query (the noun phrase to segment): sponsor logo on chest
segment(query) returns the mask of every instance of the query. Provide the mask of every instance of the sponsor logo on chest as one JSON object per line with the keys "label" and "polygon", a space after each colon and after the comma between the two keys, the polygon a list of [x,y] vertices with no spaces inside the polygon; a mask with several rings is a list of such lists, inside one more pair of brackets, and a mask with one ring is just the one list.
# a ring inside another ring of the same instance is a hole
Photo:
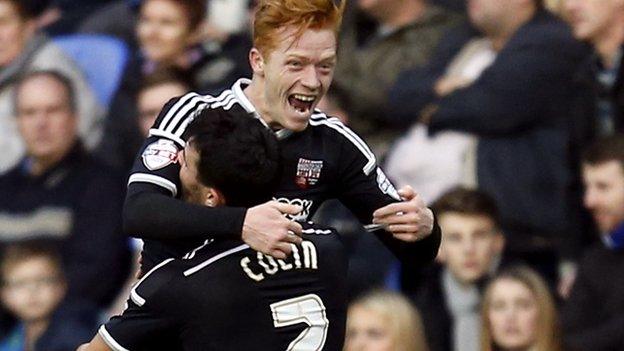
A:
{"label": "sponsor logo on chest", "polygon": [[295,182],[300,188],[305,189],[309,187],[317,184],[320,178],[323,165],[323,161],[317,160],[310,160],[302,158],[299,158],[295,180]]}

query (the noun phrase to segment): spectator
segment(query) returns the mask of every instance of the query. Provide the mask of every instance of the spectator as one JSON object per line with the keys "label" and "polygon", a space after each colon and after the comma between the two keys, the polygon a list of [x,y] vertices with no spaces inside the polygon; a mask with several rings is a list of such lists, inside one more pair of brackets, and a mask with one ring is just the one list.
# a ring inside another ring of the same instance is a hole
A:
{"label": "spectator", "polygon": [[103,109],[98,104],[94,95],[79,69],[60,49],[53,44],[43,35],[37,32],[33,14],[22,0],[0,0],[0,45],[3,49],[0,53],[0,123],[3,127],[0,133],[0,149],[4,151],[0,156],[0,174],[6,171],[17,163],[24,153],[24,145],[18,134],[12,107],[13,83],[19,75],[38,70],[56,70],[69,77],[76,89],[77,93],[76,97],[77,111],[80,117],[79,130],[87,148],[92,149],[99,143],[103,128]]}
{"label": "spectator", "polygon": [[521,267],[512,267],[498,274],[489,284],[485,291],[482,309],[482,351],[516,351],[520,350],[543,351],[561,351],[557,314],[553,298],[544,280],[534,271],[528,268],[520,266]]}
{"label": "spectator", "polygon": [[497,211],[492,198],[481,192],[457,187],[444,195],[431,206],[437,215],[443,233],[438,260],[442,265],[433,268],[415,297],[416,304],[423,313],[425,329],[427,340],[432,351],[479,351],[480,320],[479,311],[482,284],[498,267],[504,243],[504,239],[497,225]]}
{"label": "spectator", "polygon": [[618,134],[596,142],[587,150],[582,159],[582,173],[585,186],[584,204],[592,214],[601,235],[601,240],[588,249],[580,262],[578,274],[570,295],[564,306],[562,313],[566,350],[579,351],[591,350],[595,351],[624,350],[624,336],[621,329],[624,324],[624,242],[624,135]]}
{"label": "spectator", "polygon": [[351,127],[363,136],[376,153],[383,154],[392,138],[398,134],[397,129],[390,129],[385,121],[385,93],[397,78],[400,71],[410,68],[422,66],[429,62],[432,53],[439,40],[446,31],[460,22],[460,16],[431,4],[424,0],[357,0],[357,7],[373,19],[375,31],[369,35],[357,29],[355,25],[346,19],[347,24],[341,36],[338,55],[340,63],[337,67],[334,84],[349,94],[351,105]]}
{"label": "spectator", "polygon": [[98,152],[109,163],[117,167],[129,169],[127,155],[136,150],[136,122],[137,117],[136,98],[143,79],[158,70],[173,68],[185,72],[193,87],[202,93],[214,93],[228,88],[240,77],[251,76],[247,58],[251,42],[248,34],[230,35],[221,42],[213,41],[203,42],[203,31],[207,5],[205,0],[146,0],[141,3],[136,31],[140,50],[127,66],[121,86],[114,99],[112,110],[107,121],[104,143]]}
{"label": "spectator", "polygon": [[[103,141],[98,154],[101,159],[124,170],[129,170],[142,142],[148,136],[149,131],[163,106],[171,99],[185,94],[193,89],[190,80],[182,70],[171,67],[159,69],[143,77],[139,85],[135,98],[135,103],[130,108],[136,108],[137,112],[127,111],[128,115],[123,117],[137,116],[135,120],[129,120],[123,123],[108,123],[107,128],[107,133],[110,137]],[[130,98],[129,95],[123,98]]]}
{"label": "spectator", "polygon": [[60,257],[53,247],[40,243],[31,243],[5,247],[0,265],[2,280],[1,296],[3,305],[19,320],[13,331],[0,341],[0,351],[64,351],[73,350],[83,342],[88,341],[97,326],[97,313],[86,305],[71,304],[73,305],[61,304],[67,292],[67,283],[64,276]]}
{"label": "spectator", "polygon": [[385,291],[372,291],[354,301],[349,308],[347,318],[347,327],[344,351],[356,351],[360,350],[377,351],[428,351],[423,332],[423,325],[418,312],[402,294]]}
{"label": "spectator", "polygon": [[28,73],[15,83],[15,107],[17,124],[27,149],[27,155],[19,164],[0,178],[0,217],[2,221],[0,228],[0,240],[5,243],[40,238],[48,238],[60,244],[68,282],[68,299],[79,297],[103,307],[114,297],[127,274],[127,240],[121,233],[121,209],[123,198],[122,183],[113,171],[102,166],[87,154],[77,134],[78,117],[76,113],[76,101],[74,91],[68,78],[55,71],[41,71]]}
{"label": "spectator", "polygon": [[[507,0],[470,0],[468,9],[471,23],[482,33],[481,37],[489,40],[496,55],[495,60],[471,84],[461,77],[443,76],[448,66],[470,40],[462,35],[448,38],[429,67],[404,73],[389,94],[395,120],[408,126],[417,120],[428,124],[428,132],[432,135],[449,130],[471,133],[478,138],[476,153],[476,183],[479,188],[493,196],[500,211],[501,226],[507,237],[507,245],[509,253],[538,267],[552,281],[556,280],[557,263],[562,270],[568,262],[573,261],[580,250],[580,232],[576,216],[571,215],[574,206],[580,207],[580,200],[576,202],[570,190],[574,173],[571,165],[570,144],[570,99],[580,90],[573,78],[573,73],[586,55],[583,45],[575,41],[566,25],[543,8],[540,0],[511,1]],[[535,175],[535,169],[540,169],[540,176]]]}
{"label": "spectator", "polygon": [[588,139],[592,139],[596,136],[605,136],[618,132],[624,132],[624,2],[616,0],[603,1],[593,0],[565,0],[565,13],[571,24],[576,38],[589,43],[593,46],[594,52],[592,56],[582,67],[579,73],[579,79],[588,86],[591,93],[586,95],[591,100],[589,104],[590,108],[587,113],[591,116],[589,126],[590,134]]}

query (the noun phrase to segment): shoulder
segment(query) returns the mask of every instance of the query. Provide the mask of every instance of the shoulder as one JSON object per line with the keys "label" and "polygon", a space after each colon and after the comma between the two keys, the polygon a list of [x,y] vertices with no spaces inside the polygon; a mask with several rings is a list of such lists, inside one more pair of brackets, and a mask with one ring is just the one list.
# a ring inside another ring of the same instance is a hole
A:
{"label": "shoulder", "polygon": [[581,47],[582,45],[575,40],[569,26],[565,24],[562,20],[544,10],[545,11],[539,11],[519,32],[520,37],[529,43],[540,44],[555,45],[559,46],[563,44],[571,45],[576,44],[573,46]]}

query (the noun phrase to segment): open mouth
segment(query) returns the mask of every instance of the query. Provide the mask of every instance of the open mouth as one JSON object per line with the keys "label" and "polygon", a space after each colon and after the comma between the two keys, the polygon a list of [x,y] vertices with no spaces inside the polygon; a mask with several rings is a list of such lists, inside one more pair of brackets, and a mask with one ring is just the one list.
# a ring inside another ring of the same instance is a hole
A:
{"label": "open mouth", "polygon": [[307,113],[311,110],[316,97],[315,96],[299,94],[291,94],[288,98],[289,104],[297,111],[303,114]]}

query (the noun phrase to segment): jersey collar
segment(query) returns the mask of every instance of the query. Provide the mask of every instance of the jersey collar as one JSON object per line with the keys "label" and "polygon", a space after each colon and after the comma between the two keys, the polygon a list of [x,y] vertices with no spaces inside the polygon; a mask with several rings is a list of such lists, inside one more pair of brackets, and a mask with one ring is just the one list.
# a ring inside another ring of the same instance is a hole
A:
{"label": "jersey collar", "polygon": [[[241,105],[248,113],[253,114],[254,117],[260,120],[265,127],[270,128],[267,123],[263,120],[261,116],[257,111],[255,107],[243,92],[243,89],[251,83],[251,80],[246,78],[241,78],[235,82],[231,89],[236,98],[238,99]],[[276,136],[279,140],[285,139],[293,133],[291,130],[285,129],[281,129],[277,130],[273,130]]]}

